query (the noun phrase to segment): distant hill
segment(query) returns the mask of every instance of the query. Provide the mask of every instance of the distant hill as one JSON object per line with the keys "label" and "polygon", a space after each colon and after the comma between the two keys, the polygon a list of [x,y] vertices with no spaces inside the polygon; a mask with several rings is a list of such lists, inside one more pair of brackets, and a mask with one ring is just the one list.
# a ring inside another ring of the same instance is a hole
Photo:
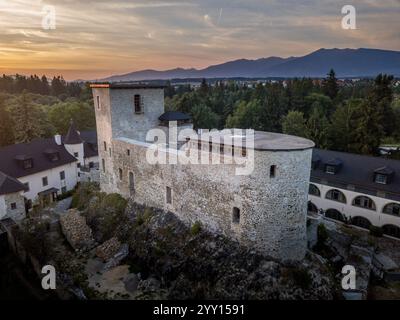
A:
{"label": "distant hill", "polygon": [[150,70],[145,70],[133,72],[121,75],[115,75],[101,80],[108,81],[127,81],[150,80],[162,80],[182,78],[229,78],[238,77],[253,78],[276,77],[324,77],[331,68],[334,69],[338,77],[373,77],[380,73],[387,73],[396,76],[400,76],[400,51],[394,51],[375,49],[338,49],[320,49],[305,56],[284,58],[276,57],[263,58],[254,60],[241,59],[207,67],[204,69],[188,69],[178,68],[164,71]]}

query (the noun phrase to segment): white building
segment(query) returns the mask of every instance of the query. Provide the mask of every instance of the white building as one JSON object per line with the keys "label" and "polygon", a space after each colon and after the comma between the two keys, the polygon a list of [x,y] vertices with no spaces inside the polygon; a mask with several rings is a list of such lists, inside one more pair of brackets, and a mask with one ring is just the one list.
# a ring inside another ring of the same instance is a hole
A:
{"label": "white building", "polygon": [[344,222],[345,221],[362,228],[369,229],[371,225],[382,228],[384,234],[400,239],[400,161],[340,152],[326,150],[314,149],[313,155],[309,196],[309,212],[313,214],[323,213],[328,218]]}
{"label": "white building", "polygon": [[0,149],[0,219],[9,217],[19,221],[32,206],[39,203],[45,205],[56,200],[57,196],[73,189],[80,180],[96,180],[98,173],[97,137],[95,131],[90,131],[79,133],[72,122],[66,137],[57,135],[53,138],[43,139],[36,139],[28,143],[24,143],[7,146]]}

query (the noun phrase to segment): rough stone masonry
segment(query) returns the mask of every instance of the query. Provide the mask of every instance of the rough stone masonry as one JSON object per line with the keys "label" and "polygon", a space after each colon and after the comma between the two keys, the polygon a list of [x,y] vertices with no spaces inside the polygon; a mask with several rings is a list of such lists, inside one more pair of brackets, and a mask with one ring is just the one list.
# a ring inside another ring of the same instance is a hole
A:
{"label": "rough stone masonry", "polygon": [[[131,198],[138,204],[154,207],[173,212],[184,222],[189,225],[198,221],[212,232],[221,233],[266,255],[283,260],[300,260],[304,258],[307,244],[306,235],[306,220],[308,185],[313,142],[302,138],[267,132],[256,132],[254,148],[254,169],[250,175],[235,175],[237,165],[224,163],[216,165],[182,164],[179,158],[195,147],[200,146],[202,152],[210,152],[208,141],[190,141],[179,151],[166,148],[161,152],[178,154],[177,164],[150,164],[145,157],[150,144],[145,139],[147,130],[163,126],[158,119],[164,112],[164,96],[162,87],[151,85],[129,84],[92,84],[95,107],[101,170],[100,181],[102,191],[119,193],[127,198]],[[134,101],[139,96],[141,101],[142,113],[135,112]],[[224,145],[224,150],[229,153],[236,145]],[[221,149],[219,144],[213,151]]]}

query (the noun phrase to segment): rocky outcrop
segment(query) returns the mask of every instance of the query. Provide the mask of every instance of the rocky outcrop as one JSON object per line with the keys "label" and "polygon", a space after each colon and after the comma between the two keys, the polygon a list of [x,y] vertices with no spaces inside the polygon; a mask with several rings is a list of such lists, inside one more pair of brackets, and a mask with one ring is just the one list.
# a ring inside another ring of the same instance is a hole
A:
{"label": "rocky outcrop", "polygon": [[[324,262],[314,254],[309,252],[306,259],[301,262],[282,262],[263,256],[220,235],[215,235],[203,230],[194,232],[195,228],[189,229],[172,213],[155,209],[149,210],[130,202],[127,210],[135,226],[132,231],[130,239],[130,260],[141,265],[142,269],[161,280],[161,287],[167,289],[169,299],[188,299],[192,298],[209,299],[331,299],[335,297],[336,293],[334,282]],[[158,286],[145,286],[156,290]]]}

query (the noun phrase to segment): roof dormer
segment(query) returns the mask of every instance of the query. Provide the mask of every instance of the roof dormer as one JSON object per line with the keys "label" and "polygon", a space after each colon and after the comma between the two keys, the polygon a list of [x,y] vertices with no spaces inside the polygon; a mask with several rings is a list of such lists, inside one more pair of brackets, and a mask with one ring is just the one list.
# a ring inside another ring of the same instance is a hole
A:
{"label": "roof dormer", "polygon": [[58,161],[60,159],[60,155],[58,151],[54,149],[46,149],[44,152],[45,156],[52,162]]}
{"label": "roof dormer", "polygon": [[389,184],[393,179],[395,172],[393,169],[387,166],[385,166],[374,170],[374,182],[380,184]]}
{"label": "roof dormer", "polygon": [[324,169],[325,173],[332,174],[337,174],[340,170],[343,164],[342,160],[338,158],[333,158],[326,162],[325,165]]}
{"label": "roof dormer", "polygon": [[23,154],[15,156],[15,159],[18,163],[23,169],[29,169],[33,168],[33,159],[31,156]]}

